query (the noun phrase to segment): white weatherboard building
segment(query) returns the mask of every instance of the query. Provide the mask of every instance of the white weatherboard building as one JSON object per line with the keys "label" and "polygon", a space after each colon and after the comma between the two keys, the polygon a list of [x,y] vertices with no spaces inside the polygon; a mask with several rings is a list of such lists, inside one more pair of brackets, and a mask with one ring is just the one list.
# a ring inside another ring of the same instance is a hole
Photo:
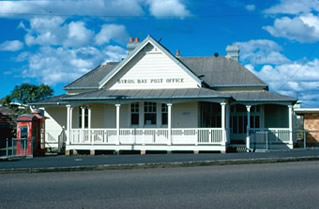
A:
{"label": "white weatherboard building", "polygon": [[239,48],[235,46],[227,46],[227,57],[216,56],[212,57],[188,57],[174,56],[164,47],[150,36],[141,42],[131,40],[128,45],[129,53],[127,57],[119,62],[104,63],[65,87],[67,94],[55,97],[32,104],[45,109],[45,116],[50,118],[46,120],[47,146],[58,146],[59,137],[63,131],[66,135],[65,150],[68,155],[70,151],[83,150],[90,150],[92,155],[97,150],[111,150],[116,151],[135,150],[143,152],[150,151],[219,151],[224,152],[233,144],[243,144],[248,150],[256,148],[256,141],[252,142],[252,137],[256,138],[256,133],[265,133],[277,142],[278,146],[293,148],[292,119],[293,105],[296,99],[267,91],[269,86],[238,63]]}

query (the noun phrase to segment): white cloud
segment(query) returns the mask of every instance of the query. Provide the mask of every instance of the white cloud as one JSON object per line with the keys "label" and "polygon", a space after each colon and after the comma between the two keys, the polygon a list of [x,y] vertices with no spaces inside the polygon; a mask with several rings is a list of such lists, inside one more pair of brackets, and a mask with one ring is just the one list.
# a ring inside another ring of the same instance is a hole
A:
{"label": "white cloud", "polygon": [[20,41],[18,40],[14,40],[12,41],[6,41],[0,44],[0,51],[18,51],[22,49],[24,44]]}
{"label": "white cloud", "polygon": [[61,47],[56,48],[50,47],[41,47],[37,53],[24,57],[28,60],[28,65],[23,72],[23,77],[36,79],[40,81],[50,85],[54,85],[58,83],[67,83],[72,81],[76,79],[103,62],[105,60],[115,60],[119,61],[126,54],[125,50],[117,46],[109,46],[104,49],[100,50],[94,47],[83,47],[76,49],[68,49]]}
{"label": "white cloud", "polygon": [[319,17],[309,13],[292,18],[286,17],[284,17],[277,19],[276,18],[273,26],[268,26],[262,27],[267,31],[272,35],[276,37],[283,37],[291,40],[295,40],[301,42],[314,42],[319,41]]}
{"label": "white cloud", "polygon": [[69,47],[77,47],[89,45],[90,42],[94,34],[93,32],[85,27],[85,23],[81,21],[77,21],[79,22],[70,22],[72,23],[68,24],[67,29],[68,31],[66,39],[63,43],[64,46]]}
{"label": "white cloud", "polygon": [[20,22],[19,27],[22,28],[28,32],[25,36],[25,41],[28,46],[39,44],[37,45],[43,45],[47,46],[52,45],[57,45],[61,44],[62,40],[65,40],[65,34],[67,33],[67,29],[63,25],[65,20],[63,18],[59,17],[53,17],[51,18],[47,17],[43,17],[41,18],[37,17],[35,18],[31,18],[30,21],[30,28],[27,28],[23,22]]}
{"label": "white cloud", "polygon": [[124,49],[118,46],[110,45],[108,46],[104,49],[105,56],[106,55],[107,55],[105,61],[106,62],[119,61],[126,56],[127,56],[127,51]]}
{"label": "white cloud", "polygon": [[238,42],[234,43],[234,44],[239,46],[240,50],[240,57],[241,61],[249,63],[254,65],[257,64],[280,64],[289,62],[289,59],[279,52],[283,50],[282,49],[278,44],[270,40],[260,39],[258,40],[252,40],[245,42]]}
{"label": "white cloud", "polygon": [[190,11],[186,9],[186,6],[179,0],[147,0],[148,4],[149,4],[150,12],[152,15],[158,18],[173,17],[178,17],[183,19],[184,18],[191,15]]}
{"label": "white cloud", "polygon": [[95,42],[99,45],[106,44],[104,43],[109,43],[112,38],[115,42],[123,43],[127,42],[129,36],[127,31],[126,30],[125,26],[121,25],[111,24],[106,24],[102,26],[101,30],[95,37]]}
{"label": "white cloud", "polygon": [[181,0],[111,0],[61,0],[59,1],[0,1],[0,17],[22,17],[27,18],[40,15],[47,15],[52,17],[61,15],[64,16],[90,16],[104,18],[124,16],[142,16],[146,13],[143,9],[149,8],[150,14],[157,18],[170,17],[184,18],[190,15],[190,11],[186,9],[186,5]]}
{"label": "white cloud", "polygon": [[281,0],[279,4],[275,5],[270,8],[266,9],[264,12],[267,14],[295,14],[308,13],[314,11],[319,11],[319,7],[318,0]]}
{"label": "white cloud", "polygon": [[246,5],[245,8],[246,10],[250,11],[254,11],[256,8],[257,7],[253,4],[248,4],[250,5]]}
{"label": "white cloud", "polygon": [[107,24],[103,25],[101,30],[97,35],[85,25],[85,22],[79,21],[67,23],[64,19],[59,17],[54,18],[32,18],[30,21],[30,28],[27,28],[23,22],[19,23],[19,27],[24,29],[27,33],[25,36],[25,41],[28,46],[36,45],[47,46],[55,46],[74,47],[72,48],[80,47],[97,44],[98,45],[108,44],[112,40],[118,43],[125,44],[129,36],[124,25],[111,24]]}
{"label": "white cloud", "polygon": [[[268,65],[263,66],[259,72],[255,70],[255,74],[267,83],[269,84],[271,90],[286,95],[296,97],[297,94],[301,95],[314,94],[319,95],[319,70],[318,72],[319,64],[319,59],[315,59],[311,61],[307,61],[302,63],[296,62],[274,66]],[[301,101],[308,106],[310,105],[312,98],[300,97]]]}
{"label": "white cloud", "polygon": [[52,16],[56,15],[71,16],[75,15],[88,16],[98,16],[102,17],[109,16],[123,16],[121,15],[132,16],[143,15],[144,13],[141,0],[119,0],[115,1],[105,0],[62,0],[58,1],[0,1],[0,16],[7,17],[29,17],[35,15],[47,15]]}

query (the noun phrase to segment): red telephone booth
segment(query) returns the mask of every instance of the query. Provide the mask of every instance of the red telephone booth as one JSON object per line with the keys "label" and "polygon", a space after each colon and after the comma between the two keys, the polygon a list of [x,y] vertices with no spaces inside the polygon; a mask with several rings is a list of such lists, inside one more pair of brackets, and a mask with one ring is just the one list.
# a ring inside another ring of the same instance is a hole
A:
{"label": "red telephone booth", "polygon": [[45,120],[46,118],[37,112],[34,112],[30,114],[24,114],[18,117],[17,122],[17,138],[20,139],[27,138],[26,142],[22,141],[23,140],[18,140],[16,146],[16,154],[19,155],[36,156],[43,155],[45,152]]}

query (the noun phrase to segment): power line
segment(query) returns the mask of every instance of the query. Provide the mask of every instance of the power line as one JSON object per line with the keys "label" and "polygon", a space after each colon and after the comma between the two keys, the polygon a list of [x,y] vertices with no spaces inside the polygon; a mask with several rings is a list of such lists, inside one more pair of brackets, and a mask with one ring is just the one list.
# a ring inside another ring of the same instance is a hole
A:
{"label": "power line", "polygon": [[[293,79],[297,74],[303,66],[308,60],[304,60],[295,71],[289,78],[290,79],[285,80],[287,81],[283,83],[278,89],[278,91],[280,90],[287,85],[289,81],[293,81]],[[317,47],[317,45],[314,45],[314,46],[310,52],[309,51],[308,57],[309,57],[313,54]]]}

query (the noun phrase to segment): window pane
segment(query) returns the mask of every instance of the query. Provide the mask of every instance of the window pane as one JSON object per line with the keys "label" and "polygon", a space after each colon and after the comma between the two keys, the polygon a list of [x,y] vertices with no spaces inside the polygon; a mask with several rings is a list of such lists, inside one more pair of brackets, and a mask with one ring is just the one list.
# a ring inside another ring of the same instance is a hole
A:
{"label": "window pane", "polygon": [[139,114],[133,113],[131,115],[131,125],[138,125],[139,123]]}
{"label": "window pane", "polygon": [[168,123],[168,117],[167,113],[162,113],[162,125],[167,125]]}
{"label": "window pane", "polygon": [[139,112],[139,103],[132,103],[131,106],[131,111],[132,113],[136,113]]}
{"label": "window pane", "polygon": [[156,125],[156,113],[145,113],[144,120],[144,124],[147,125]]}
{"label": "window pane", "polygon": [[161,115],[162,117],[161,121],[162,125],[167,125],[168,123],[168,108],[166,104],[161,104],[161,109],[162,113]]}
{"label": "window pane", "polygon": [[166,104],[161,104],[161,109],[163,114],[164,112],[167,113],[168,112],[168,108]]}

